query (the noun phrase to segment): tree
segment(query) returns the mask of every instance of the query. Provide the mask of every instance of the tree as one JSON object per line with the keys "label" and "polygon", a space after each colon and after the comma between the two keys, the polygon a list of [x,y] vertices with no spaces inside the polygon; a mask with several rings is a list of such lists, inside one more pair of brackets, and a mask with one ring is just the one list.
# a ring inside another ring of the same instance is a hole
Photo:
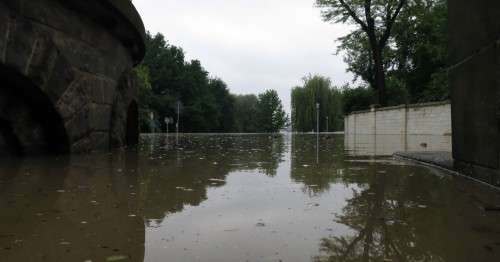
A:
{"label": "tree", "polygon": [[225,82],[218,78],[214,78],[209,80],[209,87],[210,93],[212,93],[215,99],[216,113],[217,111],[216,120],[216,124],[212,131],[223,132],[228,132],[234,130],[235,120],[234,115],[235,101],[233,96],[231,95]]}
{"label": "tree", "polygon": [[258,105],[258,121],[261,132],[272,133],[278,132],[282,129],[286,127],[288,121],[288,117],[286,113],[283,109],[283,106],[278,94],[275,90],[268,90],[258,96],[259,100]]}
{"label": "tree", "polygon": [[257,117],[258,111],[258,105],[259,101],[257,96],[252,94],[253,95],[237,95],[233,96],[234,104],[234,126],[233,131],[239,133],[254,133],[259,132],[258,121]]}
{"label": "tree", "polygon": [[293,88],[291,93],[292,103],[292,124],[294,131],[303,132],[308,132],[316,129],[316,104],[320,103],[320,124],[319,122],[320,131],[326,131],[328,125],[328,130],[342,130],[343,124],[342,91],[332,86],[329,78],[323,77],[318,75],[303,77],[304,85]]}
{"label": "tree", "polygon": [[368,81],[376,91],[375,102],[381,105],[386,105],[386,78],[384,64],[384,51],[386,47],[394,25],[401,11],[406,4],[407,0],[316,0],[317,5],[322,8],[322,16],[325,21],[329,21],[346,23],[348,22],[356,24],[367,37],[371,58],[370,70],[373,72]]}
{"label": "tree", "polygon": [[[178,102],[182,104],[182,109],[180,123],[180,130],[184,132],[230,132],[233,128],[233,101],[226,84],[219,78],[210,78],[208,73],[198,60],[186,61],[183,50],[168,43],[162,34],[151,35],[148,31],[146,38],[146,55],[139,72],[148,83],[148,88],[141,88],[139,96],[142,110],[141,115],[153,112],[158,126],[165,130],[164,118],[172,117],[176,120]],[[148,131],[147,124],[143,121],[141,130]]]}

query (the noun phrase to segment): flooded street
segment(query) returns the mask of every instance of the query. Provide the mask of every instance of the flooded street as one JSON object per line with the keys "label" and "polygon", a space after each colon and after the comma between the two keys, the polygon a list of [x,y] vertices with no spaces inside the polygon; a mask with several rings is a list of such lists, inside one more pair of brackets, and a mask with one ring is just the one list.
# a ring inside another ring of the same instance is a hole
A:
{"label": "flooded street", "polygon": [[[431,168],[393,159],[387,151],[391,148],[402,149],[386,138],[377,140],[375,145],[366,139],[346,139],[341,135],[321,135],[318,148],[316,135],[180,135],[178,147],[174,137],[143,135],[138,150],[54,158],[31,158],[20,160],[3,160],[0,165],[0,261],[94,261],[360,261],[498,261],[500,252],[500,193],[492,188]],[[405,143],[407,149],[429,148],[436,140],[440,149],[446,149],[448,138],[423,142],[418,138]]]}

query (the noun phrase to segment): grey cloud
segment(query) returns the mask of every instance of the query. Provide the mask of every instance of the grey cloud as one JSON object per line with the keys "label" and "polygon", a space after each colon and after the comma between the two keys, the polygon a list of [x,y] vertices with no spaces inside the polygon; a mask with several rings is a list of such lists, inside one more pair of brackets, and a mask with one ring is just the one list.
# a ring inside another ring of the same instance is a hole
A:
{"label": "grey cloud", "polygon": [[142,16],[147,29],[154,33],[159,32],[163,33],[170,43],[182,47],[185,51],[188,59],[198,59],[211,74],[225,80],[233,93],[258,93],[268,89],[277,89],[288,112],[290,108],[290,89],[294,86],[301,84],[301,78],[309,73],[316,73],[330,77],[335,85],[341,85],[352,80],[352,76],[345,72],[345,65],[340,56],[334,56],[336,44],[334,40],[350,31],[349,26],[327,24],[321,20],[319,10],[315,8],[313,0],[214,0],[210,1],[196,0],[135,0],[134,3]]}

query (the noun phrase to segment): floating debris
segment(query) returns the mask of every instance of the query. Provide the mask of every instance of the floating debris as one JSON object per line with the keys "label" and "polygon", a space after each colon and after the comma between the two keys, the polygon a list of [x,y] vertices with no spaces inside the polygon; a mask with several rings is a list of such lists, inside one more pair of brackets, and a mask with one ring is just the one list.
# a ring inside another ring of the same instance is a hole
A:
{"label": "floating debris", "polygon": [[217,182],[225,182],[225,180],[221,179],[211,178],[207,180],[210,180],[208,181]]}
{"label": "floating debris", "polygon": [[122,255],[115,255],[113,256],[108,257],[107,256],[106,261],[112,262],[113,261],[119,261],[123,260],[128,259],[128,256]]}
{"label": "floating debris", "polygon": [[176,189],[188,192],[190,192],[195,191],[193,189],[182,187],[176,187]]}
{"label": "floating debris", "polygon": [[259,222],[255,225],[258,227],[265,227],[266,225],[266,224],[262,222]]}
{"label": "floating debris", "polygon": [[240,230],[238,229],[228,229],[224,230],[224,232],[236,232]]}

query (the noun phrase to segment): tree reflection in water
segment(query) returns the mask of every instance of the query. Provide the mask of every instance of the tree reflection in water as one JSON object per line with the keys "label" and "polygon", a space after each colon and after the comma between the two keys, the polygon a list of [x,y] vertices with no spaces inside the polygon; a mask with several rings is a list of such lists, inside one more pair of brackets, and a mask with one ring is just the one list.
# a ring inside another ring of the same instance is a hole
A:
{"label": "tree reflection in water", "polygon": [[[387,160],[372,158],[363,163],[357,162],[355,172],[348,172],[342,176],[342,180],[352,188],[352,197],[346,200],[346,204],[341,213],[335,215],[336,222],[348,226],[352,232],[346,235],[335,235],[321,240],[320,247],[321,255],[315,257],[313,261],[475,261],[494,261],[495,254],[489,251],[488,246],[498,242],[499,227],[493,228],[495,216],[488,216],[477,208],[483,205],[487,196],[477,185],[471,185],[470,181],[456,180],[451,177],[424,167],[387,164],[382,164]],[[489,233],[479,232],[478,228]]]}
{"label": "tree reflection in water", "polygon": [[145,204],[145,215],[149,222],[161,223],[168,214],[175,213],[182,211],[186,205],[197,206],[206,199],[208,188],[224,186],[226,177],[230,172],[256,170],[269,176],[275,176],[279,165],[283,161],[285,148],[283,135],[184,135],[180,137],[179,146],[175,146],[175,138],[163,136],[144,136],[142,142],[142,146],[152,148],[140,150],[144,154],[140,159],[144,162],[140,163],[142,177],[141,190]]}
{"label": "tree reflection in water", "polygon": [[341,136],[327,135],[320,136],[319,143],[319,150],[317,150],[317,144],[316,135],[304,134],[297,134],[292,137],[291,151],[291,177],[293,181],[304,184],[302,191],[312,196],[316,196],[321,194],[330,190],[330,185],[334,183],[341,182],[335,174],[343,172],[345,167],[343,151],[343,139]]}

